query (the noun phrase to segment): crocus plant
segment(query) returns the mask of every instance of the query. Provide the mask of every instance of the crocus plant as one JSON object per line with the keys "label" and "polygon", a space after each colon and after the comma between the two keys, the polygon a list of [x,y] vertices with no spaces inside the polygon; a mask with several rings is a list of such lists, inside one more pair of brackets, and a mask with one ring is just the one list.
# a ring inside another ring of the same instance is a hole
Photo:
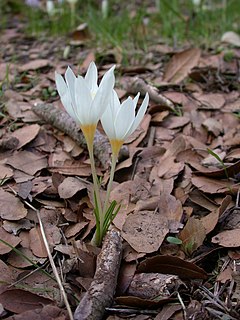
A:
{"label": "crocus plant", "polygon": [[[96,220],[96,230],[93,241],[99,247],[112,221],[118,212],[120,207],[115,200],[109,203],[109,199],[115,170],[119,152],[126,138],[134,132],[142,120],[147,108],[149,99],[147,93],[136,115],[136,108],[140,93],[133,100],[130,96],[121,104],[114,89],[114,84],[115,80],[113,67],[106,72],[98,86],[98,78],[97,69],[95,63],[91,61],[85,77],[80,76],[76,77],[69,66],[65,73],[65,79],[59,74],[55,72],[56,86],[63,105],[68,113],[80,127],[85,137],[89,153],[93,180],[94,192],[94,212]],[[100,119],[102,126],[110,141],[112,152],[112,161],[110,177],[107,189],[106,197],[103,204],[100,195],[100,187],[96,171],[93,149],[93,144],[96,127]]]}

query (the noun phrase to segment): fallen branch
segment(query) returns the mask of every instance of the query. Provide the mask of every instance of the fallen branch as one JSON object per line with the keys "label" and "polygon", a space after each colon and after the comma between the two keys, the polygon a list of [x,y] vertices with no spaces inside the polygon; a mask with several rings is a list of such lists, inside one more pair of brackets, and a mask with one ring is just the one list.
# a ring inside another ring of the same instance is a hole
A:
{"label": "fallen branch", "polygon": [[174,103],[163,95],[160,94],[156,88],[146,83],[143,79],[137,77],[131,78],[133,77],[127,77],[129,78],[124,78],[124,84],[123,82],[124,89],[128,91],[130,93],[135,94],[139,93],[144,96],[147,91],[151,100],[157,104],[159,104],[163,107],[167,108],[173,111],[175,110]]}
{"label": "fallen branch", "polygon": [[[33,106],[32,110],[40,117],[46,122],[50,124],[59,130],[65,133],[70,137],[81,147],[85,149],[87,148],[85,139],[83,134],[78,127],[72,118],[65,112],[57,108],[50,104],[38,104]],[[106,169],[109,167],[111,156],[111,150],[109,142],[106,136],[101,134],[97,129],[94,140],[94,154],[101,163],[104,169]],[[128,149],[125,145],[120,151],[119,158],[124,158],[128,157]]]}
{"label": "fallen branch", "polygon": [[90,287],[84,296],[77,308],[74,314],[74,320],[101,320],[105,312],[105,308],[111,306],[117,282],[118,274],[120,266],[121,259],[122,243],[120,233],[114,229],[113,229],[108,232],[103,243],[102,249],[97,259],[97,265],[95,275]]}

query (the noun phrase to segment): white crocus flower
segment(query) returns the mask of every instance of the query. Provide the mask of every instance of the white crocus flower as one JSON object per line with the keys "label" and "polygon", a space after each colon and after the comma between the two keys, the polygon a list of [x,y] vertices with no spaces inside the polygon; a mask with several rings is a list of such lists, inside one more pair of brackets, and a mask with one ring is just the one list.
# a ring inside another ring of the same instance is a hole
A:
{"label": "white crocus flower", "polygon": [[140,94],[139,92],[133,100],[130,96],[121,104],[118,97],[116,92],[113,90],[110,102],[106,110],[101,118],[101,122],[104,130],[109,138],[111,144],[113,156],[117,156],[120,149],[124,142],[136,129],[139,125],[142,120],[145,113],[147,109],[149,101],[149,96],[147,92],[146,95],[141,105],[137,114],[136,113],[136,107]]}
{"label": "white crocus flower", "polygon": [[65,80],[61,75],[56,72],[55,77],[57,89],[63,105],[68,113],[81,128],[85,136],[87,143],[92,144],[97,124],[105,110],[110,100],[112,90],[114,86],[115,79],[114,74],[114,67],[107,71],[103,77],[99,86],[97,83],[98,77],[97,72],[97,68],[94,62],[91,62],[87,71],[85,77],[80,76],[76,77],[70,67],[68,67],[65,73]]}
{"label": "white crocus flower", "polygon": [[149,98],[148,92],[146,95],[136,115],[136,108],[140,94],[139,92],[133,100],[130,96],[121,104],[118,97],[116,92],[113,89],[110,102],[106,110],[101,118],[101,122],[104,130],[106,133],[110,141],[112,152],[112,159],[110,176],[108,184],[104,206],[103,213],[107,212],[107,208],[109,207],[109,201],[112,184],[119,151],[124,142],[136,129],[139,125],[143,118],[148,106]]}

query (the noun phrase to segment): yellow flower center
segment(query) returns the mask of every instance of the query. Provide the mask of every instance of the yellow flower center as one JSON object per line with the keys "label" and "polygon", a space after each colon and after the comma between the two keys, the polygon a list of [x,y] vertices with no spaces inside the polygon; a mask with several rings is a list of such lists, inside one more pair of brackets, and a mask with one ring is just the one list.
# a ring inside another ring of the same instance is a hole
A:
{"label": "yellow flower center", "polygon": [[84,125],[80,126],[81,129],[89,146],[92,146],[93,144],[94,137],[96,129],[97,124],[86,124],[88,125]]}
{"label": "yellow flower center", "polygon": [[124,140],[112,139],[111,141],[110,139],[111,149],[112,147],[112,152],[114,156],[117,156],[124,142]]}

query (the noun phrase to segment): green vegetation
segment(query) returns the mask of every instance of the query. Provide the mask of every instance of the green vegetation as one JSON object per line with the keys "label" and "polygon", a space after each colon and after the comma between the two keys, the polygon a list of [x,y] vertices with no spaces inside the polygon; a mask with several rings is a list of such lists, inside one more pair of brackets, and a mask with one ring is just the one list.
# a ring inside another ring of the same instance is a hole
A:
{"label": "green vegetation", "polygon": [[187,41],[194,45],[200,43],[206,46],[212,45],[216,40],[220,40],[222,34],[227,31],[231,30],[236,32],[240,31],[239,19],[240,5],[240,0],[230,0],[226,1],[218,0],[202,0],[199,6],[195,5],[191,0],[169,0],[144,1],[144,4],[138,7],[130,2],[125,0],[120,2],[116,0],[109,0],[107,13],[103,14],[101,10],[101,1],[78,1],[74,14],[66,0],[61,4],[55,4],[55,10],[49,15],[43,6],[40,8],[25,7],[24,1],[16,0],[2,0],[0,6],[0,13],[6,27],[7,21],[6,16],[10,13],[17,13],[23,20],[27,22],[27,30],[29,34],[57,35],[68,34],[82,23],[87,23],[91,36],[91,40],[96,45],[104,49],[113,47],[119,49],[122,54],[132,49],[138,49],[145,50],[149,44],[163,41],[176,46],[181,45]]}

